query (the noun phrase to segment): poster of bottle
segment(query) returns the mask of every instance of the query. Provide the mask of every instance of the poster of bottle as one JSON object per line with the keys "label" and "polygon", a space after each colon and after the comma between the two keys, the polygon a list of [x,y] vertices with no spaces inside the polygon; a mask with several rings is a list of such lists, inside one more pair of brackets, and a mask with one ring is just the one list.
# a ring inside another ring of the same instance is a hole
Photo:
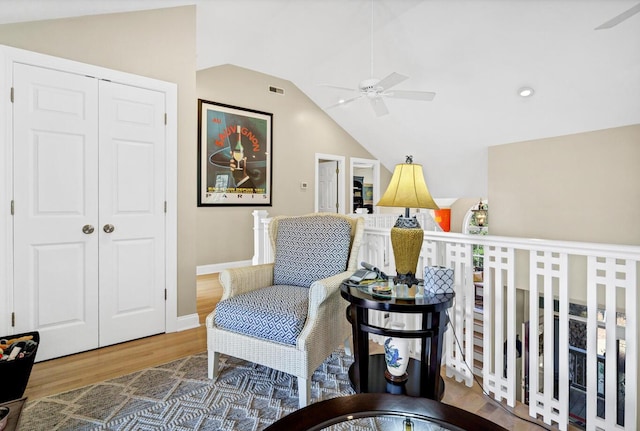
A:
{"label": "poster of bottle", "polygon": [[233,205],[270,206],[272,194],[272,161],[271,157],[272,145],[272,114],[198,99],[199,133],[198,156],[198,206]]}

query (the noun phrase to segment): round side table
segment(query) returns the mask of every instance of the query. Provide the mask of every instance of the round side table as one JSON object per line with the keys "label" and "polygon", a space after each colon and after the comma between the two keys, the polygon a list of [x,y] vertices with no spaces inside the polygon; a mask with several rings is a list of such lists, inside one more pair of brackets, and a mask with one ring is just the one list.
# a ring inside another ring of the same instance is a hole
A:
{"label": "round side table", "polygon": [[[451,293],[439,295],[416,296],[412,298],[378,295],[372,293],[370,287],[351,283],[346,280],[341,284],[341,296],[351,304],[347,309],[347,318],[352,325],[354,350],[354,361],[348,373],[356,393],[379,392],[395,393],[440,400],[444,393],[444,382],[440,376],[443,336],[447,323],[446,310],[452,306],[455,294]],[[408,380],[401,384],[390,383],[384,376],[385,364],[384,355],[369,355],[369,333],[390,337],[421,339],[421,352],[419,360],[410,359],[408,367]],[[368,310],[378,310],[388,312],[422,314],[422,328],[415,330],[394,330],[369,324]]]}

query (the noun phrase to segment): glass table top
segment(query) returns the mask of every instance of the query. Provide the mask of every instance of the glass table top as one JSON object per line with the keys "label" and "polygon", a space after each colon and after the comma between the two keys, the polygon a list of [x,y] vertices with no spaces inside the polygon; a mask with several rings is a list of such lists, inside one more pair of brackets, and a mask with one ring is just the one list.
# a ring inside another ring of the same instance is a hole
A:
{"label": "glass table top", "polygon": [[404,300],[419,299],[424,298],[424,287],[422,283],[410,287],[406,285],[396,285],[390,284],[386,281],[375,281],[368,284],[362,284],[357,286],[357,289],[362,292],[382,299],[387,298],[406,299]]}
{"label": "glass table top", "polygon": [[441,423],[431,418],[413,414],[404,414],[389,412],[372,411],[370,412],[360,412],[357,417],[352,415],[336,418],[331,425],[321,424],[309,430],[317,431],[323,430],[327,431],[358,430],[405,431],[465,431],[461,428],[450,424]]}

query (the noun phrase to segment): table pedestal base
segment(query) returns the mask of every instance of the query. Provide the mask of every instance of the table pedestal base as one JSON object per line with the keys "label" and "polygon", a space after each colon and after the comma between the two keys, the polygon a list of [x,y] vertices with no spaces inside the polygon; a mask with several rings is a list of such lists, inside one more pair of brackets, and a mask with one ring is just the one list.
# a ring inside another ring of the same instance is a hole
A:
{"label": "table pedestal base", "polygon": [[[420,360],[410,359],[408,365],[406,373],[408,377],[405,381],[399,382],[392,382],[385,379],[386,365],[385,359],[383,354],[369,355],[369,369],[368,388],[366,392],[373,393],[383,393],[400,394],[418,397],[424,397],[420,389]],[[355,374],[354,365],[353,363],[349,369],[349,377],[353,387],[357,386],[353,383],[357,381]],[[437,376],[440,380],[440,392],[438,397],[438,401],[442,400],[444,393],[444,382],[441,376]]]}
{"label": "table pedestal base", "polygon": [[408,378],[408,374],[405,372],[403,375],[399,376],[392,375],[388,370],[389,369],[385,369],[384,373],[385,377],[386,380],[390,382],[395,384],[399,384],[405,382]]}

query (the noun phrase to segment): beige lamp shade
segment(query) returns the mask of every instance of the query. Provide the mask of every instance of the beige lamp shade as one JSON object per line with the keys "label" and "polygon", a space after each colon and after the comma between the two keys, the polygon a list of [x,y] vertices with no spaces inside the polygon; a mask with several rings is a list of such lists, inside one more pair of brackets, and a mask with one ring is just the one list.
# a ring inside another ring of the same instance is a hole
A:
{"label": "beige lamp shade", "polygon": [[418,164],[409,163],[397,164],[387,189],[377,205],[389,207],[440,209],[434,201],[427,187],[423,173],[422,166]]}

